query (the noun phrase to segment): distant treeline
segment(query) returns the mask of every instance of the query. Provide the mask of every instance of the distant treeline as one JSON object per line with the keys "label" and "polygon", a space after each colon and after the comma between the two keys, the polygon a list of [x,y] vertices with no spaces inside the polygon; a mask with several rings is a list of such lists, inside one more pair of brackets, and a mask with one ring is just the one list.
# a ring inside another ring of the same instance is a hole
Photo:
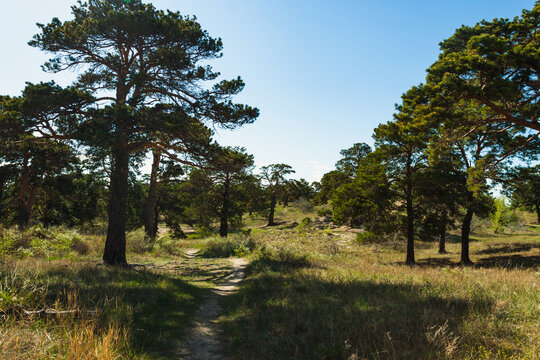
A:
{"label": "distant treeline", "polygon": [[[462,264],[469,264],[468,246],[473,214],[484,215],[494,206],[488,191],[497,182],[513,192],[515,201],[540,213],[538,174],[539,134],[540,2],[512,20],[497,19],[459,28],[454,35],[442,42],[439,59],[427,70],[426,82],[410,89],[402,97],[393,120],[374,129],[375,149],[360,143],[344,151],[335,171],[326,174],[319,184],[285,180],[294,171],[286,164],[264,166],[258,177],[253,174],[253,157],[242,148],[222,147],[213,140],[213,126],[232,129],[254,122],[260,113],[258,109],[231,101],[245,86],[241,78],[217,81],[219,75],[207,63],[222,55],[222,41],[204,31],[194,17],[159,10],[138,0],[91,0],[72,7],[73,19],[63,22],[54,17],[49,24],[41,24],[30,45],[53,55],[43,68],[52,73],[73,69],[79,75],[73,85],[63,88],[54,83],[27,84],[20,97],[0,96],[1,179],[2,221],[6,226],[17,224],[23,231],[31,221],[72,226],[104,220],[108,227],[103,259],[109,265],[126,265],[126,230],[143,225],[150,240],[156,236],[158,222],[162,217],[177,236],[182,236],[181,222],[203,226],[219,221],[220,234],[224,237],[245,213],[263,212],[273,226],[276,202],[288,203],[299,198],[330,204],[334,221],[364,228],[366,237],[380,237],[402,232],[407,238],[407,264],[414,264],[414,237],[440,236],[442,252],[445,232],[455,224],[461,224]],[[143,178],[137,174],[148,154],[153,158],[150,177]]]}

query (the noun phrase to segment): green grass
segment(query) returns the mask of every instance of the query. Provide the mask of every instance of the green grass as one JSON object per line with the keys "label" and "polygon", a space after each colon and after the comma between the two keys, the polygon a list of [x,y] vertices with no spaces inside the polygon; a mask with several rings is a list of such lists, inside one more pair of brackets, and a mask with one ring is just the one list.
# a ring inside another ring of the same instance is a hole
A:
{"label": "green grass", "polygon": [[[129,234],[128,241],[135,243],[129,245],[128,261],[132,264],[129,268],[114,268],[102,265],[99,259],[102,237],[87,236],[60,229],[46,230],[38,237],[35,229],[30,232],[24,248],[9,245],[10,252],[4,252],[0,258],[0,359],[23,358],[78,358],[78,354],[86,352],[96,353],[95,359],[139,358],[153,359],[174,357],[196,311],[216,281],[229,271],[229,265],[225,260],[213,259],[186,259],[181,255],[183,250],[166,237],[159,239],[153,247],[148,247],[140,237],[140,231]],[[40,318],[24,316],[21,311],[41,309],[80,310],[74,315]],[[81,241],[86,243],[84,254],[80,254],[77,250]],[[6,234],[13,238],[15,233]],[[82,340],[79,334],[86,334]]]}
{"label": "green grass", "polygon": [[[292,207],[280,208],[277,220],[283,223],[274,227],[254,226],[249,234],[242,230],[226,239],[215,237],[175,240],[166,235],[149,245],[140,230],[128,234],[128,260],[133,266],[123,270],[100,265],[103,235],[84,235],[58,228],[49,230],[35,229],[30,237],[21,240],[8,231],[4,232],[0,257],[0,307],[4,315],[0,323],[0,359],[21,358],[80,358],[82,354],[93,353],[95,359],[157,359],[174,357],[197,309],[214,285],[230,270],[226,256],[244,256],[250,259],[247,278],[237,293],[227,298],[224,313],[219,320],[224,329],[223,341],[232,359],[536,359],[540,349],[540,226],[527,221],[496,235],[480,222],[476,222],[471,244],[471,257],[476,266],[463,268],[458,265],[460,246],[458,233],[448,234],[447,254],[438,255],[436,242],[416,242],[417,267],[404,266],[405,242],[401,239],[361,244],[353,230],[322,228],[306,221],[299,227],[305,217],[316,218],[316,208],[306,214]],[[21,306],[26,309],[56,308],[85,310],[68,317],[29,318],[20,315]],[[187,259],[181,255],[186,248],[199,248],[206,257]],[[247,221],[250,227],[266,220],[254,218]]]}
{"label": "green grass", "polygon": [[418,267],[404,266],[404,245],[402,241],[383,244],[360,245],[354,241],[355,233],[315,231],[303,236],[293,230],[261,229],[252,235],[260,247],[278,249],[294,247],[294,258],[270,256],[257,250],[253,253],[248,277],[238,293],[228,300],[226,313],[221,319],[234,359],[262,358],[267,359],[536,359],[540,349],[540,293],[539,289],[540,237],[537,227],[526,227],[511,235],[475,234],[470,256],[478,265],[471,268],[458,267],[460,244],[451,238],[446,255],[437,255],[437,243],[417,243]]}

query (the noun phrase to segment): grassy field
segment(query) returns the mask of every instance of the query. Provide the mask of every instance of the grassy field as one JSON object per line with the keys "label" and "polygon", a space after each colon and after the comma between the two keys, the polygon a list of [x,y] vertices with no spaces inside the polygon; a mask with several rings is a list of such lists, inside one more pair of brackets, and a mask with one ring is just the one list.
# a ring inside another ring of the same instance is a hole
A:
{"label": "grassy field", "polygon": [[[213,284],[229,270],[226,256],[243,256],[249,258],[248,276],[238,292],[227,299],[224,313],[219,320],[225,331],[223,341],[230,357],[236,359],[538,359],[540,351],[540,227],[527,217],[524,223],[501,234],[495,234],[481,223],[476,223],[471,245],[471,258],[477,265],[465,268],[458,266],[460,244],[457,234],[449,234],[448,254],[438,255],[435,242],[417,242],[418,267],[403,266],[405,242],[396,240],[378,244],[360,244],[354,229],[338,228],[316,221],[316,208],[303,212],[294,208],[279,208],[277,213],[281,226],[264,228],[264,218],[246,218],[247,228],[224,240],[195,233],[185,240],[174,241],[165,235],[152,247],[145,243],[140,231],[129,234],[129,261],[133,266],[126,269],[114,269],[101,265],[99,260],[103,238],[99,235],[82,235],[60,229],[48,231],[37,229],[26,239],[13,239],[14,235],[4,231],[0,249],[0,359],[72,359],[83,358],[106,359],[150,359],[173,358],[197,309]],[[203,257],[188,259],[182,255],[186,248],[201,248]],[[24,310],[72,310],[66,314],[25,314]],[[302,221],[309,216],[315,221]]]}
{"label": "grassy field", "polygon": [[476,262],[476,267],[464,268],[458,266],[460,246],[455,235],[451,236],[446,255],[437,255],[437,243],[417,243],[418,266],[404,266],[404,243],[400,242],[371,245],[357,244],[354,233],[316,230],[299,232],[284,225],[281,229],[257,229],[251,235],[260,248],[253,253],[248,277],[240,292],[230,299],[226,314],[220,319],[226,328],[233,358],[239,359],[537,359],[540,355],[540,226],[526,225],[514,230],[512,234],[490,234],[488,230],[475,233],[471,246],[471,259]]}
{"label": "grassy field", "polygon": [[[81,243],[63,250],[51,239],[39,239],[42,244],[52,243],[44,252],[43,247],[31,246],[10,255],[4,254],[0,259],[0,359],[157,359],[174,357],[191,319],[216,279],[228,271],[228,263],[222,259],[185,259],[180,252],[166,252],[158,244],[155,251],[132,251],[127,255],[132,266],[123,269],[104,266],[99,260],[103,238],[94,236],[80,236]],[[142,242],[135,233],[128,236],[133,243]],[[44,312],[33,314],[27,311],[49,310],[49,315]],[[66,236],[58,229],[54,236],[61,238]],[[85,248],[84,255],[77,252],[77,247]],[[59,314],[53,311],[68,312]]]}

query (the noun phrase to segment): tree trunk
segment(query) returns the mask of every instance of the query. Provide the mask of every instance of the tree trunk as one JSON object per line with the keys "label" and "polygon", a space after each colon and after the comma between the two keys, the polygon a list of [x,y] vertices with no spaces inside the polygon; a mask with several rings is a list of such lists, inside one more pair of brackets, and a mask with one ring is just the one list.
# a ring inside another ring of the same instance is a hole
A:
{"label": "tree trunk", "polygon": [[473,209],[474,194],[467,190],[467,211],[462,224],[461,239],[462,248],[461,249],[461,258],[460,263],[463,265],[471,265],[473,264],[469,257],[469,248],[470,236],[471,224],[474,212]]}
{"label": "tree trunk", "polygon": [[536,209],[537,219],[537,223],[540,224],[540,203],[536,203],[535,205]]}
{"label": "tree trunk", "polygon": [[154,150],[153,153],[153,160],[147,200],[145,212],[145,233],[148,238],[154,241],[157,234],[157,226],[158,216],[156,216],[157,206],[158,175],[161,156],[161,152]]}
{"label": "tree trunk", "polygon": [[28,210],[27,201],[28,190],[30,186],[29,181],[30,174],[28,168],[29,156],[25,155],[23,162],[20,187],[19,190],[17,205],[18,211],[17,218],[17,222],[20,230],[22,231],[26,230],[29,222],[30,214]]}
{"label": "tree trunk", "polygon": [[109,220],[107,236],[103,258],[104,262],[109,265],[119,266],[123,266],[127,265],[126,254],[126,221],[129,163],[129,152],[127,140],[123,137],[119,144],[113,148],[114,162],[111,172],[110,187],[110,194],[108,210],[108,214]]}
{"label": "tree trunk", "polygon": [[270,210],[268,224],[267,226],[273,226],[275,225],[274,218],[275,213],[275,209],[277,202],[277,191],[275,188],[272,193],[271,201],[270,206]]}
{"label": "tree trunk", "polygon": [[407,226],[407,249],[406,264],[411,265],[415,264],[414,241],[414,216],[412,194],[412,190],[413,186],[412,181],[410,160],[407,163],[407,177],[406,200]]}
{"label": "tree trunk", "polygon": [[230,179],[228,174],[226,174],[224,185],[223,199],[220,220],[220,237],[228,237],[228,227],[229,205],[229,201],[230,183]]}
{"label": "tree trunk", "polygon": [[442,224],[439,234],[439,246],[438,253],[441,254],[445,254],[446,252],[445,246],[446,244],[446,224],[445,222],[443,226]]}

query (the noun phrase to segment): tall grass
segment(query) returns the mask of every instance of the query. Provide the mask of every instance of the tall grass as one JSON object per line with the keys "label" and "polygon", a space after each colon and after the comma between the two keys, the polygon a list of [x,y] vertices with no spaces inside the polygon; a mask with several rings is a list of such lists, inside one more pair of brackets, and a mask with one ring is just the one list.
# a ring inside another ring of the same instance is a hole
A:
{"label": "tall grass", "polygon": [[[109,359],[169,357],[174,354],[175,344],[182,336],[201,299],[208,291],[205,287],[192,285],[171,267],[149,265],[133,269],[116,269],[93,263],[28,258],[24,260],[10,260],[0,266],[0,347],[0,359],[37,358],[84,359]],[[58,310],[49,312],[31,313],[42,309]]]}
{"label": "tall grass", "polygon": [[[355,241],[355,234],[344,233],[299,235],[294,231],[272,230],[254,232],[253,238],[261,248],[272,249],[294,246],[294,262],[272,250],[270,256],[263,251],[255,251],[248,272],[249,276],[238,293],[228,300],[227,312],[221,319],[228,342],[232,344],[233,358],[300,359],[537,359],[540,352],[540,300],[538,269],[540,261],[540,234],[532,230],[509,239],[489,234],[489,240],[479,241],[474,238],[471,247],[472,256],[479,266],[471,268],[459,268],[459,245],[451,236],[447,255],[438,255],[435,243],[418,243],[417,256],[420,266],[412,267],[402,265],[404,244],[388,243],[362,245]],[[339,251],[329,252],[329,243],[337,244]],[[507,258],[510,262],[499,263],[492,259]]]}

